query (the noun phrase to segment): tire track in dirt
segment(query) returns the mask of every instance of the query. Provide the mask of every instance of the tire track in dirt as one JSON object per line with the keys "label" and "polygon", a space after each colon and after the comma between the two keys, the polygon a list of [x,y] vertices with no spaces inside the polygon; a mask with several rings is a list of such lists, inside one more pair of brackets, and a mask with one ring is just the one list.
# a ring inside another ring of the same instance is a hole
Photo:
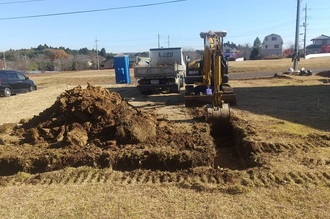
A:
{"label": "tire track in dirt", "polygon": [[96,183],[109,184],[131,185],[140,184],[148,185],[159,184],[172,184],[181,187],[192,189],[209,189],[220,188],[222,189],[234,186],[239,186],[246,189],[254,187],[276,187],[290,184],[293,185],[308,186],[309,184],[320,185],[330,185],[330,171],[322,171],[316,170],[308,172],[298,171],[292,171],[285,173],[277,173],[263,170],[263,171],[253,169],[245,171],[215,170],[208,169],[189,172],[189,175],[186,171],[178,172],[166,172],[141,170],[126,172],[113,171],[109,169],[97,169],[86,167],[82,167],[77,169],[71,168],[63,170],[52,172],[37,174],[25,174],[21,173],[13,176],[1,177],[6,179],[1,180],[1,186],[22,185],[49,185],[60,184],[64,185],[73,184],[92,184]]}

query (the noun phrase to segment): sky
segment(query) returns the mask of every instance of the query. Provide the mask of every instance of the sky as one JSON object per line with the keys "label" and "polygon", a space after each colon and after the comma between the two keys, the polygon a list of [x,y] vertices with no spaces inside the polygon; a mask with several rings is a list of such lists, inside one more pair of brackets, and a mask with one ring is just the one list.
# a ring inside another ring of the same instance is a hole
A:
{"label": "sky", "polygon": [[[238,0],[234,1],[222,0],[102,0],[95,1],[90,0],[0,0],[0,53],[8,50],[29,49],[45,44],[52,47],[63,47],[72,49],[89,48],[87,49],[105,48],[107,53],[116,53],[139,52],[147,51],[151,48],[157,48],[158,44],[162,47],[180,47],[191,50],[202,49],[203,42],[199,35],[200,32],[215,31],[227,31],[227,35],[223,40],[243,45],[248,44],[252,46],[254,41],[258,36],[262,43],[265,36],[274,33],[280,35],[283,39],[283,47],[288,48],[295,45],[297,5],[297,0]],[[301,0],[300,5],[300,25],[305,23],[305,11],[307,12],[306,45],[312,44],[311,39],[318,37],[322,34],[330,36],[330,0]],[[304,27],[300,26],[299,45],[303,47]],[[307,10],[303,9],[307,6]]]}

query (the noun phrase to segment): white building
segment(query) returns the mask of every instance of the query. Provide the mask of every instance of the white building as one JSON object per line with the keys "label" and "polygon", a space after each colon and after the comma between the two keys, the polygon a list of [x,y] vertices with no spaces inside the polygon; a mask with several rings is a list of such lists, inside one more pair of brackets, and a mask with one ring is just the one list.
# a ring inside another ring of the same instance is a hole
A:
{"label": "white building", "polygon": [[283,52],[282,50],[283,42],[282,38],[280,35],[274,34],[270,34],[264,38],[262,45],[262,57],[264,58],[268,58],[272,57],[281,56]]}

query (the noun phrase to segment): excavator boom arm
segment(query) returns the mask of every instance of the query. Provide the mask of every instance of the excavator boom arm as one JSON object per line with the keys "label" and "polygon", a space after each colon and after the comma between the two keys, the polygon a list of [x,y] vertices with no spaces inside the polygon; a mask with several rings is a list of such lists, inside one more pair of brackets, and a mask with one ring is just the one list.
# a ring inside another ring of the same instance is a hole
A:
{"label": "excavator boom arm", "polygon": [[[204,51],[203,58],[200,62],[200,69],[194,68],[188,69],[189,74],[186,78],[187,83],[186,85],[185,106],[200,106],[204,103],[208,103],[211,108],[218,109],[222,108],[225,111],[230,108],[223,105],[230,103],[234,105],[236,104],[236,94],[234,94],[231,88],[228,84],[227,65],[226,59],[224,58],[222,53],[223,47],[223,39],[226,35],[225,31],[211,31],[207,32],[201,32],[200,37],[204,39]],[[210,115],[220,115],[215,113]],[[191,70],[191,75],[189,70]]]}

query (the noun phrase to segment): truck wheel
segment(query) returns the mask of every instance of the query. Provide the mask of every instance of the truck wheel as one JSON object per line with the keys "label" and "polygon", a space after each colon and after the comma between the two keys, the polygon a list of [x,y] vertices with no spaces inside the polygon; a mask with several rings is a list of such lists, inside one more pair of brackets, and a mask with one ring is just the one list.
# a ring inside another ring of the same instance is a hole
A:
{"label": "truck wheel", "polygon": [[145,90],[141,90],[141,92],[140,90],[141,94],[146,95],[149,93]]}
{"label": "truck wheel", "polygon": [[180,84],[179,82],[176,86],[176,87],[171,88],[171,92],[174,93],[179,93],[180,91]]}
{"label": "truck wheel", "polygon": [[190,94],[194,93],[194,89],[193,85],[186,85],[185,88],[185,95],[192,95]]}
{"label": "truck wheel", "polygon": [[141,94],[145,95],[149,95],[152,94],[152,91],[148,89],[142,89],[140,90]]}
{"label": "truck wheel", "polygon": [[6,87],[4,90],[4,93],[3,93],[5,97],[10,97],[12,93],[10,88]]}

